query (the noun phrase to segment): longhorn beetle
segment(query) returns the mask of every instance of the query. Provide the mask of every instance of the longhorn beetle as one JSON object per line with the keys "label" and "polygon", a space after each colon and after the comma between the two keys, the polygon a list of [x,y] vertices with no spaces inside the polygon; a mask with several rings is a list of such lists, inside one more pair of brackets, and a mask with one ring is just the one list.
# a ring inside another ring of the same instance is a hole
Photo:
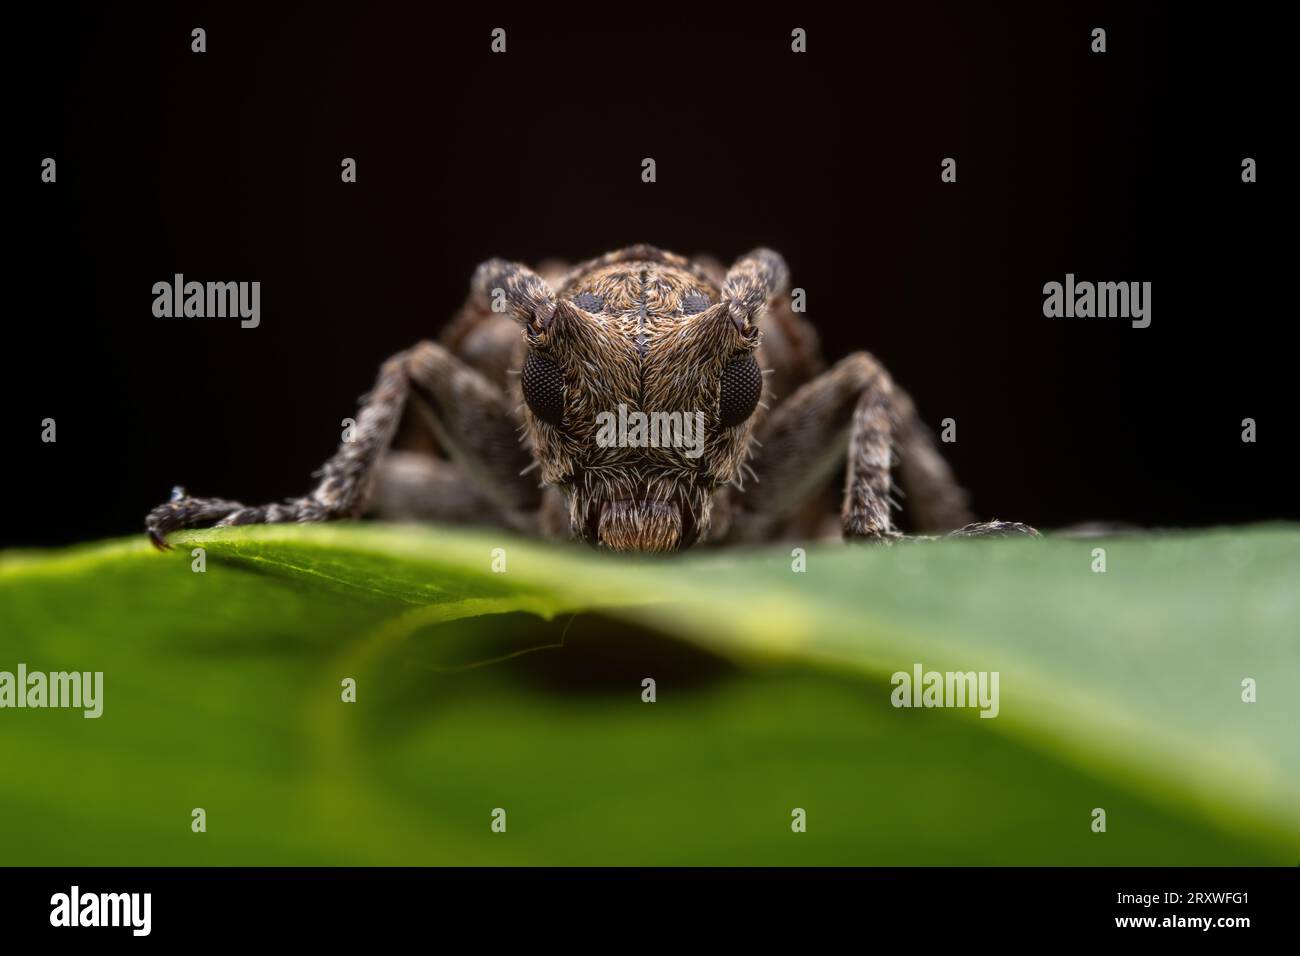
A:
{"label": "longhorn beetle", "polygon": [[[711,259],[690,259],[639,244],[567,269],[554,264],[534,270],[495,258],[477,267],[467,302],[436,342],[424,341],[386,360],[355,421],[355,429],[321,470],[319,484],[304,497],[261,506],[187,495],[180,489],[147,516],[147,532],[161,548],[172,530],[207,525],[327,521],[373,514],[392,519],[493,524],[550,537],[573,537],[612,551],[677,551],[701,542],[753,541],[817,535],[834,515],[826,492],[838,470],[846,472],[837,526],[846,539],[887,541],[902,537],[891,518],[895,471],[918,529],[963,535],[1037,533],[1011,521],[974,524],[964,495],[908,396],[870,354],[858,351],[823,371],[815,330],[789,303],[787,264],[774,251],[758,248],[724,271]],[[691,454],[671,441],[647,441],[643,430],[614,443],[599,431],[603,414],[630,410],[665,420],[704,423]],[[405,413],[426,427],[432,454],[392,448]]]}

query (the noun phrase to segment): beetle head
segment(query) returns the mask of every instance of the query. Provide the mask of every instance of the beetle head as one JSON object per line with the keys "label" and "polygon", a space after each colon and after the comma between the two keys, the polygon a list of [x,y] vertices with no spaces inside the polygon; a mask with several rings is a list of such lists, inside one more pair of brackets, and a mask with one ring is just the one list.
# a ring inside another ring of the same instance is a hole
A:
{"label": "beetle head", "polygon": [[599,547],[621,551],[667,551],[685,548],[708,536],[714,494],[720,487],[737,481],[748,452],[763,380],[755,354],[760,339],[756,318],[785,279],[784,265],[777,255],[762,249],[736,262],[721,285],[683,258],[646,246],[636,246],[583,264],[565,276],[555,293],[537,276],[518,266],[499,264],[511,310],[523,325],[527,349],[520,379],[528,435],[544,481],[565,493],[573,535]]}

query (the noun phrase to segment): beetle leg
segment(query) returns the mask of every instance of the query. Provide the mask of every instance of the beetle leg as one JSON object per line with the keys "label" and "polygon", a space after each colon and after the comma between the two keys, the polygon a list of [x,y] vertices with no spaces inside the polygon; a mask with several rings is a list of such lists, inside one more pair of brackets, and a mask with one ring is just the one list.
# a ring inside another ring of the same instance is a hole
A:
{"label": "beetle leg", "polygon": [[279,503],[251,506],[223,499],[195,498],[181,493],[151,511],[145,523],[153,543],[166,548],[165,537],[170,531],[213,524],[224,526],[264,523],[313,522],[359,517],[373,493],[378,464],[388,450],[409,398],[423,412],[443,447],[495,504],[508,511],[533,509],[539,496],[535,481],[519,474],[532,461],[528,450],[520,446],[513,402],[506,393],[439,345],[426,341],[385,361],[373,389],[364,399],[352,433],[318,472],[320,481],[308,495]]}
{"label": "beetle leg", "polygon": [[892,539],[900,536],[891,518],[895,450],[900,458],[900,477],[919,526],[929,530],[947,530],[970,522],[964,495],[904,392],[897,388],[881,364],[865,351],[848,356],[826,372],[799,388],[762,423],[758,436],[761,445],[752,464],[757,481],[743,496],[744,512],[736,518],[741,537],[762,537],[773,530],[831,478],[847,457],[847,470],[841,522],[846,539]]}

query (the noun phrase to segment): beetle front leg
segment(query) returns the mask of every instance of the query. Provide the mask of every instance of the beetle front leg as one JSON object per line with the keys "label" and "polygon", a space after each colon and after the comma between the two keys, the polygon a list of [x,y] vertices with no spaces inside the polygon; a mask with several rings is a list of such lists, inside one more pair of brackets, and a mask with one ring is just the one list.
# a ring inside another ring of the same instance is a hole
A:
{"label": "beetle front leg", "polygon": [[855,353],[801,387],[775,408],[755,433],[760,443],[753,462],[755,484],[746,488],[743,509],[736,517],[735,529],[740,537],[766,538],[802,505],[824,487],[849,456],[849,463],[842,521],[845,537],[889,538],[898,536],[890,517],[892,449],[894,428],[892,384],[879,363],[865,353]]}
{"label": "beetle front leg", "polygon": [[372,494],[379,462],[388,449],[410,398],[424,412],[443,444],[479,482],[483,492],[507,510],[533,507],[538,495],[536,484],[519,475],[532,459],[518,443],[511,399],[500,389],[438,345],[426,341],[384,362],[373,390],[364,399],[350,440],[342,442],[333,457],[319,470],[320,481],[308,495],[280,503],[251,506],[223,499],[190,497],[181,491],[149,513],[145,523],[151,539],[159,548],[166,548],[166,535],[175,530],[209,525],[224,526],[265,523],[316,522],[359,517]]}
{"label": "beetle front leg", "polygon": [[753,464],[757,482],[745,495],[746,513],[739,521],[741,535],[764,537],[828,480],[847,461],[841,524],[846,539],[891,540],[901,536],[893,521],[893,467],[897,463],[908,502],[919,526],[927,530],[948,530],[970,522],[964,495],[906,394],[897,388],[879,361],[863,351],[846,357],[825,373],[796,390],[759,428],[761,447]]}
{"label": "beetle front leg", "polygon": [[857,360],[851,369],[863,379],[862,389],[855,406],[849,433],[845,489],[841,514],[844,539],[886,540],[901,537],[891,519],[893,480],[894,442],[898,427],[893,383],[877,363]]}

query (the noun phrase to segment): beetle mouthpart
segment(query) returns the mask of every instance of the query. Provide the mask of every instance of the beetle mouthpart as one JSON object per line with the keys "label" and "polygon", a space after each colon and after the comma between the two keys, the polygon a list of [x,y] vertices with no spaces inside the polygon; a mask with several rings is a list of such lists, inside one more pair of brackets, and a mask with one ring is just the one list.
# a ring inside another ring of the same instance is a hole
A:
{"label": "beetle mouthpart", "polygon": [[694,537],[693,523],[689,518],[689,509],[683,509],[676,500],[657,500],[653,501],[624,499],[600,502],[591,543],[613,551],[660,552],[673,551],[691,543]]}

